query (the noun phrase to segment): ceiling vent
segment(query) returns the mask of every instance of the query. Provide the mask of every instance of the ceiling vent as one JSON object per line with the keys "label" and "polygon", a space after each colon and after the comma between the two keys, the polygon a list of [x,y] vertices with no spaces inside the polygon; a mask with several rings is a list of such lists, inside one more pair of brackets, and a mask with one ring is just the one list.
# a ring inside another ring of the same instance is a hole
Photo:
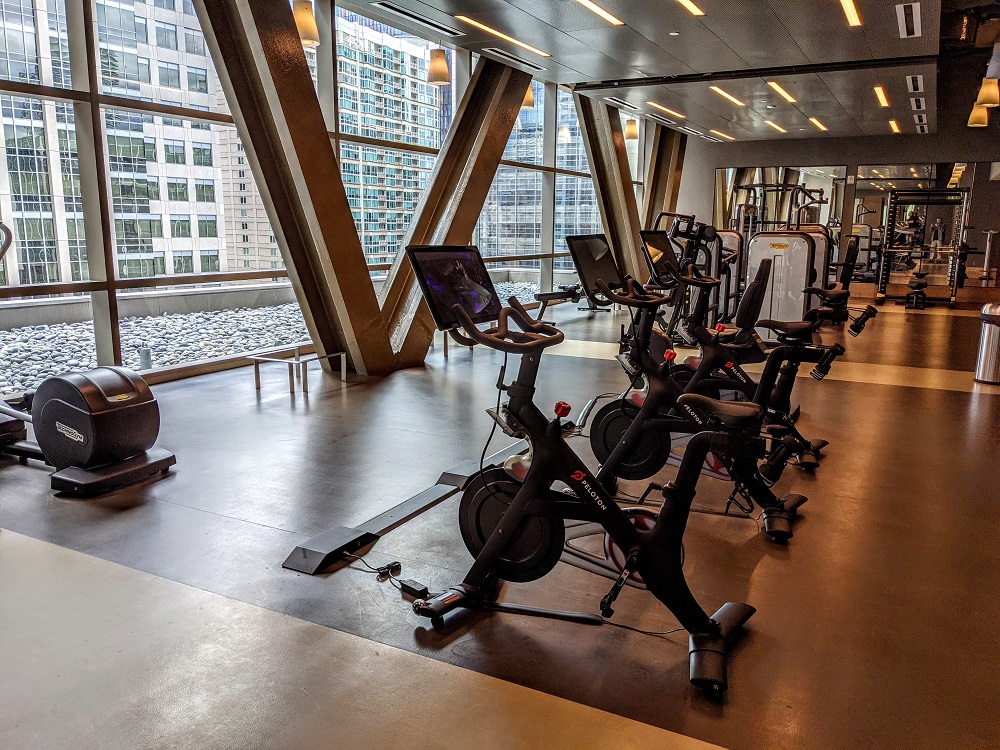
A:
{"label": "ceiling vent", "polygon": [[450,37],[460,37],[466,35],[461,31],[444,25],[390,2],[382,1],[371,3],[371,6],[383,12],[405,20],[412,24],[431,30],[438,34]]}
{"label": "ceiling vent", "polygon": [[924,84],[923,75],[911,75],[906,77],[908,91],[911,93],[924,93]]}
{"label": "ceiling vent", "polygon": [[715,143],[722,143],[722,140],[718,138],[710,136],[702,135],[700,137],[708,141]]}
{"label": "ceiling vent", "polygon": [[677,124],[677,122],[668,118],[663,117],[659,115],[649,113],[644,116],[648,118],[656,121],[662,124],[673,126]]}
{"label": "ceiling vent", "polygon": [[900,38],[905,39],[918,37],[922,36],[920,7],[920,3],[896,4],[896,11]]}
{"label": "ceiling vent", "polygon": [[615,105],[620,108],[623,108],[634,111],[637,111],[641,108],[617,97],[605,97],[605,100]]}
{"label": "ceiling vent", "polygon": [[918,124],[916,127],[916,132],[919,134],[928,134],[928,126],[925,124]]}
{"label": "ceiling vent", "polygon": [[524,66],[536,71],[543,71],[547,69],[523,58],[499,48],[492,47],[482,48],[481,52],[500,58],[505,61]]}
{"label": "ceiling vent", "polygon": [[911,97],[910,100],[912,110],[919,111],[926,109],[926,102],[924,97]]}
{"label": "ceiling vent", "polygon": [[696,130],[692,128],[684,126],[677,128],[681,131],[697,136],[703,136],[703,134]]}
{"label": "ceiling vent", "polygon": [[915,123],[919,125],[927,123],[927,115],[922,113],[918,114],[914,114],[913,117]]}

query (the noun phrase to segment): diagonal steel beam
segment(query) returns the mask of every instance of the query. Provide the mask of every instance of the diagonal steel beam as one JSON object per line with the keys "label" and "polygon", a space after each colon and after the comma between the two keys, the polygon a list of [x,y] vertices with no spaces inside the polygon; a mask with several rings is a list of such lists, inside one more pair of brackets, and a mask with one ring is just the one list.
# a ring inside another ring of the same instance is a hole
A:
{"label": "diagonal steel beam", "polygon": [[289,2],[280,1],[236,0],[195,0],[196,8],[232,113],[249,158],[313,341],[322,355],[345,350],[358,374],[384,374],[394,370],[394,359],[351,212],[335,154],[300,43]]}
{"label": "diagonal steel beam", "polygon": [[686,145],[687,135],[661,125],[647,122],[647,128],[651,127],[650,157],[644,182],[645,192],[640,214],[641,228],[651,229],[657,215],[662,211],[672,212],[676,210]]}
{"label": "diagonal steel beam", "polygon": [[[456,113],[405,241],[404,245],[442,244],[469,245],[531,78],[530,74],[481,57]],[[396,358],[397,367],[420,365],[432,341],[435,327],[405,253],[399,252],[379,296],[383,316]]]}
{"label": "diagonal steel beam", "polygon": [[639,215],[620,117],[618,110],[600,100],[574,93],[578,117],[590,166],[597,198],[606,235],[623,271],[634,278],[644,281],[649,275],[641,253]]}

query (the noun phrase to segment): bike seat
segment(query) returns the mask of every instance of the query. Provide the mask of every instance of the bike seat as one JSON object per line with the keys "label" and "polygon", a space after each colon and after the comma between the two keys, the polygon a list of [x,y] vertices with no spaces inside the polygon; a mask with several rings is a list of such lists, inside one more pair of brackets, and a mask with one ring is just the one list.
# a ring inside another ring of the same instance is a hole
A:
{"label": "bike seat", "polygon": [[677,403],[682,406],[687,406],[715,417],[725,426],[732,429],[742,429],[755,428],[761,424],[764,412],[760,406],[751,402],[721,401],[697,394],[688,393],[680,396]]}
{"label": "bike seat", "polygon": [[767,328],[790,339],[805,340],[810,340],[815,329],[815,325],[809,321],[778,321],[765,319],[758,321],[757,326]]}

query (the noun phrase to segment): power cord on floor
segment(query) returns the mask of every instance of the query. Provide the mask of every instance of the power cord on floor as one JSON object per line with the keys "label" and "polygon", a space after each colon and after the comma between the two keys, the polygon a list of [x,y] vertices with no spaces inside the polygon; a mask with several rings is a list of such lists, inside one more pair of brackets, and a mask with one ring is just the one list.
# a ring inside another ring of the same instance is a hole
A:
{"label": "power cord on floor", "polygon": [[664,637],[666,636],[686,630],[682,627],[666,631],[649,631],[620,623],[618,623],[605,619],[602,624],[610,625],[621,629],[630,631],[649,636],[661,638],[665,640],[670,640]]}
{"label": "power cord on floor", "polygon": [[390,562],[386,565],[377,567],[370,564],[366,560],[359,556],[351,554],[346,554],[347,558],[361,562],[367,570],[353,566],[347,566],[361,572],[368,572],[377,574],[379,582],[388,580],[395,588],[402,590],[400,585],[396,578],[402,571],[402,567],[401,562],[397,561]]}

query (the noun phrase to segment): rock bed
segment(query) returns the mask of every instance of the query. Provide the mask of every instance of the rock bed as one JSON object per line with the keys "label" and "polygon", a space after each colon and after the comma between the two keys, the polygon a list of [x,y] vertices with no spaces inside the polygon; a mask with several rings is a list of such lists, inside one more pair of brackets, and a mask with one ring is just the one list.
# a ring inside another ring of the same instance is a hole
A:
{"label": "rock bed", "polygon": [[[254,350],[288,345],[310,339],[298,304],[288,304],[278,306],[156,316],[123,318],[120,322],[124,366],[139,370],[139,348],[149,347],[154,368],[228,356]],[[32,326],[0,332],[0,394],[17,393],[34,388],[46,377],[68,371],[97,367],[93,323],[89,322]]]}
{"label": "rock bed", "polygon": [[[133,369],[140,370],[139,348],[149,347],[153,368],[234,355],[253,350],[283,346],[308,340],[310,336],[297,303],[277,306],[130,318],[120,319],[120,330],[124,365]],[[93,324],[88,322],[40,325],[0,331],[0,394],[12,394],[35,388],[45,377],[69,371],[90,369],[97,366]],[[495,285],[499,296],[504,302],[512,295],[525,303],[532,303],[539,286],[528,282],[500,282]]]}
{"label": "rock bed", "polygon": [[507,281],[495,283],[495,287],[501,300],[506,304],[507,299],[512,296],[516,296],[520,302],[525,304],[536,302],[534,296],[539,290],[539,285],[528,282],[515,282]]}

